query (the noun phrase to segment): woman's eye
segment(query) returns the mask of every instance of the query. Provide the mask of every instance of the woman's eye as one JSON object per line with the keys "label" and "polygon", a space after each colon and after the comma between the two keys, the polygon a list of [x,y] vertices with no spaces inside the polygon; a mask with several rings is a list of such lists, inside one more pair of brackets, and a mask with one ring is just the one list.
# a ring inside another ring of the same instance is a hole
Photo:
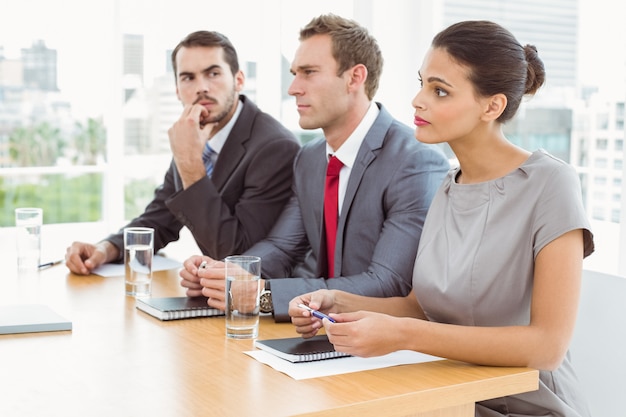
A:
{"label": "woman's eye", "polygon": [[435,90],[435,94],[439,97],[444,97],[448,95],[447,91],[444,90],[440,88],[436,88]]}

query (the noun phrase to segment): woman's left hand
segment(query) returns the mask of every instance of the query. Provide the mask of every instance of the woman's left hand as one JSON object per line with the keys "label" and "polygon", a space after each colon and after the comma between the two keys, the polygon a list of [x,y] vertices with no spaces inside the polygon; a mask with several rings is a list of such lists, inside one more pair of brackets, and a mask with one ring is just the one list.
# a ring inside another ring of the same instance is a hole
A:
{"label": "woman's left hand", "polygon": [[365,311],[347,313],[331,314],[337,323],[333,323],[328,320],[323,320],[326,333],[337,351],[363,357],[381,356],[397,350],[406,349],[402,342],[406,340],[406,335],[401,331],[402,321],[407,318],[398,318],[384,314]]}

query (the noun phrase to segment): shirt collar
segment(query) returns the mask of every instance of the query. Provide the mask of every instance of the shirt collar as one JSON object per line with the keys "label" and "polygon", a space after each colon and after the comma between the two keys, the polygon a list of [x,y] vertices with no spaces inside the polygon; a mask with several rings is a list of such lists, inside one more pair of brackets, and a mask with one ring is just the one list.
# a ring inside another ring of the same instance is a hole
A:
{"label": "shirt collar", "polygon": [[221,129],[208,141],[211,148],[218,154],[220,153],[232,129],[242,110],[243,105],[239,99],[237,101],[237,107],[232,117],[226,125]]}
{"label": "shirt collar", "polygon": [[365,115],[359,124],[345,142],[340,147],[334,154],[332,148],[326,143],[326,149],[327,155],[334,155],[346,166],[351,168],[354,164],[360,147],[365,138],[366,135],[374,123],[379,113],[379,107],[374,103],[370,101],[370,105]]}

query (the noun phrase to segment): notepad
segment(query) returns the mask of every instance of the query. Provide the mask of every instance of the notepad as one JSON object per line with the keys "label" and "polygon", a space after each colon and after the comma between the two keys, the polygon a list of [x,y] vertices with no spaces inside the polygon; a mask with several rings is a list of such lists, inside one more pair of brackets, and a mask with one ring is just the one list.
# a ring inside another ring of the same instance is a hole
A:
{"label": "notepad", "polygon": [[256,340],[254,345],[257,348],[273,354],[292,363],[303,362],[309,362],[350,356],[349,354],[335,351],[334,346],[331,344],[326,335],[318,335],[308,339],[303,339],[302,337],[261,340]]}
{"label": "notepad", "polygon": [[207,305],[207,297],[199,296],[201,297],[171,297],[149,298],[138,298],[136,301],[136,308],[164,321],[171,320],[195,318],[203,317],[220,316],[224,315],[224,311],[211,307]]}
{"label": "notepad", "polygon": [[48,306],[39,304],[28,304],[24,305],[16,305],[0,306],[0,335],[5,334],[64,331],[72,329],[72,322],[63,317],[57,313]]}

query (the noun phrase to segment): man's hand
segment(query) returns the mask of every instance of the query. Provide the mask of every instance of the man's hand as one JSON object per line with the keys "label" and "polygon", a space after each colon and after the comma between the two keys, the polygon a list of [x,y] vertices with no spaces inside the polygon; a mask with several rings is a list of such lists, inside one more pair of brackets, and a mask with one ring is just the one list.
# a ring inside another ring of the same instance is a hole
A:
{"label": "man's hand", "polygon": [[202,151],[212,132],[214,124],[207,122],[208,112],[206,108],[199,104],[188,105],[184,108],[180,118],[172,125],[168,131],[170,145],[175,163],[180,175],[185,189],[194,183],[206,176],[206,172],[202,158]]}
{"label": "man's hand", "polygon": [[196,255],[189,258],[183,263],[184,268],[180,270],[181,286],[187,289],[186,294],[191,297],[203,295],[209,298],[209,306],[225,311],[225,265],[222,261],[217,261],[207,256],[200,256]]}
{"label": "man's hand", "polygon": [[93,269],[103,264],[119,257],[119,250],[108,241],[104,241],[95,245],[82,242],[73,242],[71,246],[67,248],[65,257],[66,265],[72,273],[83,275],[89,275]]}

